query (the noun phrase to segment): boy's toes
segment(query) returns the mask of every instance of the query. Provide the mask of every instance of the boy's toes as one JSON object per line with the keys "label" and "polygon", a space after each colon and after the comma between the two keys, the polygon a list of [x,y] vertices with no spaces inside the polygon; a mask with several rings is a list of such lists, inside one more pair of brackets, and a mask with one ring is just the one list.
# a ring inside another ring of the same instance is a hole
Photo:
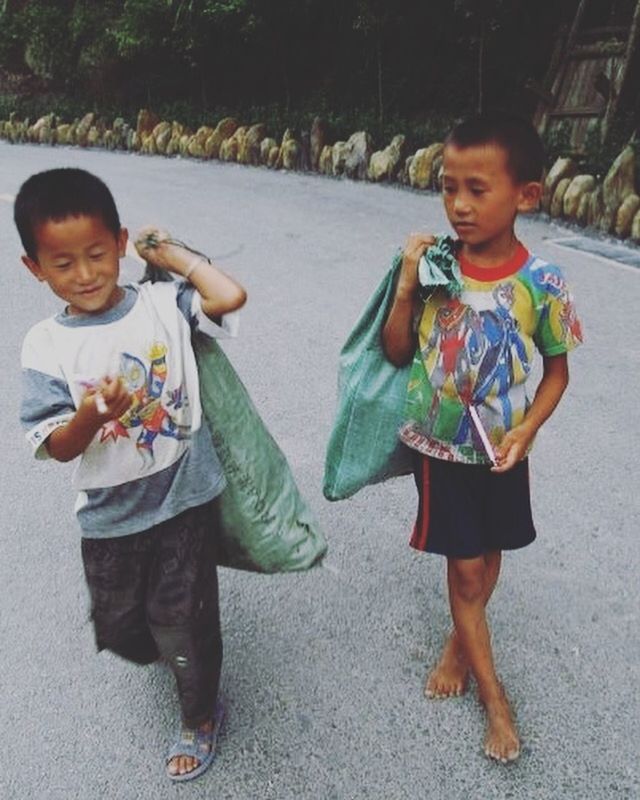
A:
{"label": "boy's toes", "polygon": [[492,760],[505,764],[516,761],[520,755],[520,748],[517,746],[505,747],[501,747],[497,745],[491,744],[485,747],[485,755]]}
{"label": "boy's toes", "polygon": [[169,761],[167,768],[170,775],[175,775],[179,774],[179,764],[180,758],[174,758]]}
{"label": "boy's toes", "polygon": [[183,775],[189,773],[199,766],[199,760],[186,756],[179,756],[171,760],[168,765],[168,772],[172,775]]}
{"label": "boy's toes", "polygon": [[452,683],[439,680],[434,676],[430,676],[425,684],[424,693],[425,697],[429,699],[444,699],[454,697],[458,697],[464,694],[464,688],[460,683],[456,682]]}

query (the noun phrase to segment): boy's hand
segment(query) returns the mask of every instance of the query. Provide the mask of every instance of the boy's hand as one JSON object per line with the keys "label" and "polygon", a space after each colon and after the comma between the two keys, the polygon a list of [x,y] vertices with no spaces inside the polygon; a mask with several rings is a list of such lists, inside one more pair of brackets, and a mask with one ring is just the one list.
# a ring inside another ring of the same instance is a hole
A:
{"label": "boy's hand", "polygon": [[83,397],[79,411],[88,421],[92,419],[98,427],[111,420],[120,418],[129,408],[131,404],[131,396],[120,378],[113,378],[105,377],[100,383],[98,389],[87,392]]}
{"label": "boy's hand", "polygon": [[173,272],[179,275],[184,275],[194,259],[194,255],[179,245],[171,243],[171,237],[168,231],[149,224],[143,228],[137,233],[134,244],[138,253],[142,258],[153,266]]}
{"label": "boy's hand", "polygon": [[397,295],[401,297],[414,297],[418,287],[418,264],[423,254],[436,240],[435,236],[422,233],[412,233],[408,239],[403,252],[403,260],[397,290]]}
{"label": "boy's hand", "polygon": [[88,390],[83,396],[75,415],[67,424],[59,427],[52,432],[46,441],[45,445],[50,456],[56,460],[65,462],[73,460],[84,452],[102,426],[108,422],[122,416],[131,406],[131,397],[120,378],[106,378],[102,380],[97,388]]}
{"label": "boy's hand", "polygon": [[492,467],[492,472],[500,473],[508,471],[524,458],[533,439],[536,431],[529,425],[525,421],[511,430],[507,433],[499,446],[494,448],[496,459],[496,466]]}
{"label": "boy's hand", "polygon": [[541,426],[553,412],[561,398],[568,383],[569,377],[566,352],[553,356],[543,356],[543,377],[538,387],[532,404],[527,412],[524,421],[506,434],[499,447],[495,448],[497,465],[491,469],[495,472],[504,472],[510,469],[519,461],[523,459],[535,435]]}

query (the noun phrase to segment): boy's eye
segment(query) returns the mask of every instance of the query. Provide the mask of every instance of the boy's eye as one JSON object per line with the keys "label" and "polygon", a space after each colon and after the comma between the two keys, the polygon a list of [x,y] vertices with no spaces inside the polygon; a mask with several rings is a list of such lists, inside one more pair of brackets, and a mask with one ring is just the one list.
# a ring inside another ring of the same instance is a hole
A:
{"label": "boy's eye", "polygon": [[485,190],[482,188],[473,188],[472,187],[471,192],[474,196],[479,196],[483,194],[484,194]]}
{"label": "boy's eye", "polygon": [[105,254],[102,252],[98,252],[100,253],[93,253],[89,256],[93,260],[99,260],[104,257]]}
{"label": "boy's eye", "polygon": [[71,266],[71,262],[69,261],[65,261],[67,262],[61,262],[57,263],[54,265],[56,269],[65,269]]}
{"label": "boy's eye", "polygon": [[443,192],[446,194],[451,194],[455,191],[454,187],[445,185],[443,187]]}

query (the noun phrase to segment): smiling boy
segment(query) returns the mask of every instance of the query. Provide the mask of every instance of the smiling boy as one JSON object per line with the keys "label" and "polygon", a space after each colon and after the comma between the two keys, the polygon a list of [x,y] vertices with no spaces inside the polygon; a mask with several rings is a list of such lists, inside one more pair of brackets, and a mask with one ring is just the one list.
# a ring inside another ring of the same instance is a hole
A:
{"label": "smiling boy", "polygon": [[191,345],[192,332],[215,337],[232,334],[232,312],[245,304],[245,289],[213,265],[178,246],[162,243],[142,256],[185,280],[139,285],[119,285],[119,260],[124,256],[128,237],[109,189],[99,178],[81,169],[60,168],[33,175],[20,188],[13,213],[24,248],[23,264],[66,304],[63,310],[29,329],[22,348],[23,388],[21,420],[36,457],[78,462],[74,480],[78,492],[76,512],[82,532],[82,558],[91,600],[91,613],[98,650],[107,649],[132,662],[145,665],[164,658],[174,674],[182,717],[180,732],[166,759],[167,775],[173,780],[188,780],[201,774],[211,763],[223,711],[217,696],[222,657],[216,566],[218,499],[226,481],[202,414],[195,357]]}
{"label": "smiling boy", "polygon": [[[545,152],[531,124],[507,115],[486,115],[459,124],[446,139],[443,157],[443,197],[447,217],[457,235],[456,252],[464,282],[460,298],[436,291],[423,306],[418,299],[418,261],[435,239],[423,233],[408,238],[393,303],[383,330],[383,346],[388,359],[398,366],[411,363],[406,422],[399,437],[415,451],[419,509],[411,544],[417,550],[445,555],[453,627],[440,659],[426,680],[425,695],[437,698],[457,696],[466,691],[469,674],[473,674],[488,721],[484,745],[485,755],[504,763],[517,759],[521,744],[508,699],[496,673],[485,609],[498,581],[503,550],[522,548],[536,537],[530,505],[527,457],[537,431],[557,406],[568,383],[567,353],[581,341],[580,326],[561,270],[528,252],[513,230],[517,214],[538,208]],[[527,393],[535,348],[542,354],[543,376],[531,400]],[[490,443],[481,440],[485,431]]]}

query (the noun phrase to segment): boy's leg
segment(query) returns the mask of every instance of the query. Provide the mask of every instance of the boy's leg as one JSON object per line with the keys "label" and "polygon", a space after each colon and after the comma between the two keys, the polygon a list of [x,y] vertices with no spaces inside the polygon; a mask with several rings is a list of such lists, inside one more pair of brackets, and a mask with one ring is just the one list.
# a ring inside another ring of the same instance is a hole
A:
{"label": "boy's leg", "polygon": [[451,607],[457,638],[478,685],[479,695],[487,714],[487,733],[485,739],[485,752],[488,756],[504,762],[518,758],[520,743],[507,698],[495,672],[489,632],[485,611],[485,599],[491,583],[491,574],[484,557],[467,559],[448,559],[448,582]]}
{"label": "boy's leg", "polygon": [[156,661],[160,654],[147,624],[145,603],[148,573],[151,560],[151,537],[147,532],[128,536],[95,539],[83,538],[81,544],[82,559],[91,600],[91,613],[98,650],[108,649],[127,660],[140,664],[148,664]]}
{"label": "boy's leg", "polygon": [[[149,625],[160,652],[169,665],[175,677],[181,707],[183,726],[191,730],[199,729],[204,732],[212,730],[214,708],[218,692],[222,659],[222,642],[220,626],[216,564],[216,552],[218,521],[218,503],[214,502],[188,510],[174,519],[158,526],[157,551],[150,579],[147,606]],[[171,774],[185,774],[196,768],[201,762],[188,756],[175,756],[168,765]]]}
{"label": "boy's leg", "polygon": [[[424,689],[425,697],[438,699],[459,696],[466,691],[469,673],[469,664],[454,627],[446,641],[440,659],[427,678]],[[483,597],[483,602],[485,609],[495,589],[500,570],[501,556],[500,551],[487,552],[483,557],[486,565],[485,581]]]}

